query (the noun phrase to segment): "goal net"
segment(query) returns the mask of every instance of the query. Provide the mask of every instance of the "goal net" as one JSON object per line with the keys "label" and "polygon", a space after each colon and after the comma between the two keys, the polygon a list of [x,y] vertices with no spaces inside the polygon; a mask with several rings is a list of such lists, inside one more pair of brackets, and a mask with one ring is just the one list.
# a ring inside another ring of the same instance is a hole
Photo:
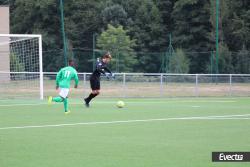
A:
{"label": "goal net", "polygon": [[22,97],[23,98],[32,98],[39,97],[43,100],[43,84],[42,61],[42,42],[41,35],[2,34],[0,34],[0,94],[1,99]]}

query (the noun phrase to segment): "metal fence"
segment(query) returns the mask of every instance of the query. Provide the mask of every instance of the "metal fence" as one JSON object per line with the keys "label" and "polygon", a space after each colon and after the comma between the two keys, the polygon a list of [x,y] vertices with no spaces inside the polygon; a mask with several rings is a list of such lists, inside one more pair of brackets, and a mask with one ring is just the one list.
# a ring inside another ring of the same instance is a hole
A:
{"label": "metal fence", "polygon": [[[105,77],[101,77],[101,92],[100,97],[110,97],[119,98],[136,97],[134,98],[142,97],[146,98],[155,97],[238,97],[250,96],[250,74],[218,74],[220,75],[212,74],[181,74],[141,73],[117,73],[115,79],[110,79],[110,80]],[[39,73],[7,73],[0,72],[0,99],[17,98],[39,98],[40,88]],[[78,89],[71,89],[71,93],[70,96],[78,98],[87,96],[90,92],[90,85],[89,83],[90,73],[78,73],[80,81]],[[48,72],[43,72],[43,91],[44,97],[51,95],[57,95],[55,88],[55,83],[56,73]]]}

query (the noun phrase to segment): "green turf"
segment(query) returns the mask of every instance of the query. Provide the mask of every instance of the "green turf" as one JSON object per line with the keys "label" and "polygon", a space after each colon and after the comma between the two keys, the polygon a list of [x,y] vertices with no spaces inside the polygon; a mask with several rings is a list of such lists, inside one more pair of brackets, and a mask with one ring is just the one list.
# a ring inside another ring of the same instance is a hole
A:
{"label": "green turf", "polygon": [[171,120],[147,122],[135,122],[103,124],[78,125],[55,127],[32,128],[16,129],[1,129],[4,127],[11,127],[65,124],[70,123],[123,121],[130,120],[141,120],[167,118],[196,117],[201,116],[250,114],[250,98],[202,98],[156,99],[123,99],[126,104],[125,108],[121,109],[115,108],[115,102],[120,99],[102,99],[98,98],[89,109],[84,107],[79,99],[70,100],[70,107],[72,111],[70,115],[64,115],[63,110],[63,105],[53,105],[49,106],[44,102],[34,100],[26,101],[16,100],[12,101],[8,100],[0,100],[0,161],[0,167],[101,167],[189,167],[224,166],[228,167],[241,166],[250,166],[250,163],[215,163],[211,162],[211,151],[250,151],[250,119],[241,120],[237,119],[233,120],[218,119],[206,120]]}

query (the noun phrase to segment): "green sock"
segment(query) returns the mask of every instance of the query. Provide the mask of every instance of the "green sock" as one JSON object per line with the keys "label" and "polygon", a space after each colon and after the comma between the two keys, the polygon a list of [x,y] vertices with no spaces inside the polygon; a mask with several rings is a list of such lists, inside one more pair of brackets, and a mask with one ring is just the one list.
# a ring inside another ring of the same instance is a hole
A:
{"label": "green sock", "polygon": [[65,98],[64,101],[64,107],[66,113],[68,110],[68,98]]}
{"label": "green sock", "polygon": [[52,98],[52,101],[55,102],[62,102],[63,100],[63,98],[61,97],[56,97]]}

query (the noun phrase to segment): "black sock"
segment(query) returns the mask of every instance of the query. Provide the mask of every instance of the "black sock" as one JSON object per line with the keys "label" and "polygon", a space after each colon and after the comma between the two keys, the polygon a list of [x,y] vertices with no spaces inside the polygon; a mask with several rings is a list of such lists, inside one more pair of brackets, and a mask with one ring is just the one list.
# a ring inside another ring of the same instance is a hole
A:
{"label": "black sock", "polygon": [[93,94],[91,93],[86,99],[87,103],[89,103],[92,99],[98,95],[99,94]]}

